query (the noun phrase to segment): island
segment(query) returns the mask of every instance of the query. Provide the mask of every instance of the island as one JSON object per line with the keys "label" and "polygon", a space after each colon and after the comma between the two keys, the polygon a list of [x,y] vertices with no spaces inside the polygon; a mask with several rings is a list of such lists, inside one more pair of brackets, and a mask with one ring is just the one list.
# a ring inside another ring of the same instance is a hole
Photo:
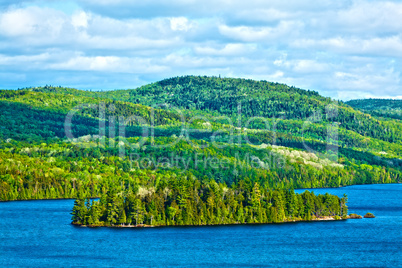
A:
{"label": "island", "polygon": [[354,213],[352,213],[347,217],[350,219],[362,219],[362,216]]}
{"label": "island", "polygon": [[223,183],[218,183],[214,180],[200,181],[194,178],[176,178],[169,180],[160,181],[156,187],[132,186],[128,189],[114,188],[101,196],[99,200],[92,200],[88,198],[76,199],[72,213],[72,224],[93,227],[99,226],[124,227],[183,226],[242,224],[276,223],[302,221],[335,220],[346,219],[348,210],[346,204],[346,196],[341,198],[337,196],[328,194],[322,195],[316,195],[312,192],[306,191],[301,194],[296,193],[292,190],[286,190],[282,189],[274,190],[266,188],[258,183],[244,180],[238,182],[229,187]]}
{"label": "island", "polygon": [[369,212],[365,214],[364,217],[365,218],[375,218],[375,215]]}

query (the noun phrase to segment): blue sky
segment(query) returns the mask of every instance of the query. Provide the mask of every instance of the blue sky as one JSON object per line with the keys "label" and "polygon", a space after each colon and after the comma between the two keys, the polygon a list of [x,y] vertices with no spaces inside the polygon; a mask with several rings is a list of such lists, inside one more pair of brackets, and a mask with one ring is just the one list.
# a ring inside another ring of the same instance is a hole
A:
{"label": "blue sky", "polygon": [[59,85],[87,89],[113,89],[132,88],[169,77],[191,74],[249,78],[284,83],[302,88],[315,90],[326,96],[344,100],[357,98],[380,97],[402,98],[401,66],[402,48],[402,4],[398,1],[336,1],[324,0],[316,1],[250,0],[246,1],[210,0],[199,1],[189,0],[154,1],[120,0],[79,0],[73,1],[41,0],[13,1],[1,0],[0,8],[0,88],[16,88],[45,85]]}

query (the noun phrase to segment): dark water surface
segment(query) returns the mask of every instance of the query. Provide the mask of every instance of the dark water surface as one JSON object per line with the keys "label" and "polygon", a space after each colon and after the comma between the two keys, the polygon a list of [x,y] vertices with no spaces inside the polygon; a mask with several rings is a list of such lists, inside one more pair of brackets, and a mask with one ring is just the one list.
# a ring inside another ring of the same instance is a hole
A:
{"label": "dark water surface", "polygon": [[136,228],[95,228],[75,227],[70,224],[70,212],[73,205],[73,200],[30,201],[8,202],[0,203],[0,267],[42,266],[51,267],[82,266],[164,266],[178,267],[211,266],[219,267],[226,266],[271,267],[286,266],[293,267],[308,266],[331,267],[402,267],[402,184],[368,185],[331,189],[314,189],[315,194],[328,192],[340,196],[346,193],[349,199],[349,211],[363,215],[369,211],[376,215],[376,219],[279,224],[190,227]]}

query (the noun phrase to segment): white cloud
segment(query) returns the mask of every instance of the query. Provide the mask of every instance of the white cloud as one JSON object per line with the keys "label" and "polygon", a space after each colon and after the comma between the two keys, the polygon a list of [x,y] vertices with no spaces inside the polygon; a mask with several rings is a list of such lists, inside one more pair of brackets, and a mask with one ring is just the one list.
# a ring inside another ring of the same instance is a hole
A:
{"label": "white cloud", "polygon": [[371,1],[367,2],[361,1],[355,1],[351,8],[340,10],[335,18],[334,23],[342,27],[342,30],[356,33],[360,35],[369,35],[381,33],[396,33],[402,31],[402,24],[398,22],[402,16],[402,3],[398,2],[382,1]]}
{"label": "white cloud", "polygon": [[106,71],[110,72],[117,71],[124,69],[127,69],[126,62],[122,59],[118,57],[112,56],[105,56],[107,57],[102,56],[90,57],[78,56],[69,59],[68,61],[52,65],[52,67],[56,69],[69,70],[74,70],[97,71]]}
{"label": "white cloud", "polygon": [[140,58],[117,57],[115,56],[97,56],[93,57],[81,56],[78,55],[69,59],[69,60],[51,65],[50,67],[54,69],[74,71],[78,70],[83,71],[98,71],[116,73],[132,73],[136,74],[141,73],[141,74],[148,73],[156,73],[165,71],[169,68],[158,64],[153,63],[152,60]]}
{"label": "white cloud", "polygon": [[217,48],[209,46],[202,46],[204,47],[199,46],[195,47],[194,50],[198,55],[221,56],[240,56],[249,54],[255,52],[257,48],[257,46],[253,44],[245,44],[233,43],[229,43],[220,48]]}
{"label": "white cloud", "polygon": [[234,76],[283,82],[299,87],[317,90],[326,95],[347,99],[356,96],[401,96],[402,24],[398,23],[402,15],[402,4],[397,1],[367,1],[356,0],[288,1],[272,0],[228,1],[196,0],[151,1],[67,0],[62,4],[55,1],[27,1],[16,4],[1,4],[0,15],[0,67],[1,87],[20,87],[39,83],[49,77],[52,81],[72,83],[65,86],[96,87],[131,87],[171,76],[187,74]]}
{"label": "white cloud", "polygon": [[63,22],[64,14],[61,12],[46,8],[28,7],[29,8],[22,9],[10,10],[0,14],[0,35],[3,35],[11,37],[31,36],[35,36],[37,37],[44,34],[52,36],[59,35],[61,31],[63,26]]}
{"label": "white cloud", "polygon": [[190,22],[187,18],[183,17],[176,17],[170,19],[170,26],[173,31],[187,31],[191,29],[192,27],[192,26]]}
{"label": "white cloud", "polygon": [[272,22],[284,20],[293,19],[297,16],[295,13],[285,11],[272,8],[259,8],[255,9],[247,9],[239,10],[239,12],[235,14],[236,18],[240,20],[255,20],[261,22]]}
{"label": "white cloud", "polygon": [[32,15],[25,11],[21,10],[18,10],[13,12],[9,12],[2,15],[0,19],[0,33],[4,35],[12,36],[27,35],[35,33],[35,24],[31,22],[35,20]]}
{"label": "white cloud", "polygon": [[351,38],[338,37],[327,39],[316,40],[312,39],[304,39],[294,42],[291,46],[295,48],[310,49],[328,50],[337,53],[361,55],[372,56],[379,56],[402,57],[402,43],[401,36],[380,37],[364,39],[363,38],[349,37]]}
{"label": "white cloud", "polygon": [[71,19],[71,23],[76,29],[83,28],[87,28],[88,26],[88,20],[90,19],[90,15],[89,15],[83,11],[81,11],[74,14],[73,15]]}
{"label": "white cloud", "polygon": [[303,26],[303,22],[289,21],[281,21],[277,26],[273,27],[266,27],[244,26],[239,26],[233,27],[225,25],[220,25],[219,28],[221,34],[225,36],[229,37],[235,40],[246,42],[258,42],[269,41],[282,42],[281,38],[287,39],[299,34],[298,33]]}

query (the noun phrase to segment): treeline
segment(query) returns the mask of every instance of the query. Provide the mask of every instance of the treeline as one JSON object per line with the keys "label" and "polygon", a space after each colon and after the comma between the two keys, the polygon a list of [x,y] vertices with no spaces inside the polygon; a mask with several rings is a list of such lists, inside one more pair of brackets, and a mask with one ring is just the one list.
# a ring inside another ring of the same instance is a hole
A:
{"label": "treeline", "polygon": [[347,215],[346,196],[340,198],[331,194],[317,195],[308,191],[298,195],[292,190],[274,190],[249,180],[240,181],[230,187],[224,184],[218,183],[213,180],[205,180],[201,181],[191,177],[181,176],[168,179],[164,178],[155,182],[153,186],[129,185],[122,185],[105,193],[97,200],[81,197],[75,201],[72,213],[72,220],[73,224],[97,226],[110,226],[127,225],[142,226],[146,225],[155,226],[188,225],[236,224],[253,223],[276,223],[288,221],[309,220],[325,216],[331,216],[338,220]]}

